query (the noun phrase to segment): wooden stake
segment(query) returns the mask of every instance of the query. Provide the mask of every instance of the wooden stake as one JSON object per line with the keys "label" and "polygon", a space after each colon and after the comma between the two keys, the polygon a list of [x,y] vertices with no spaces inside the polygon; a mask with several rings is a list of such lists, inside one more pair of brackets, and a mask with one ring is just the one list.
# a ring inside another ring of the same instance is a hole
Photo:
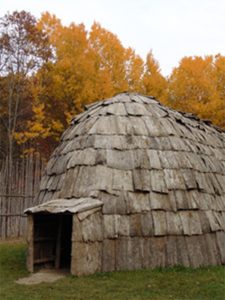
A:
{"label": "wooden stake", "polygon": [[61,243],[62,227],[62,222],[63,220],[61,214],[59,217],[59,221],[57,237],[56,244],[56,249],[55,264],[55,268],[60,268],[60,263],[61,247]]}

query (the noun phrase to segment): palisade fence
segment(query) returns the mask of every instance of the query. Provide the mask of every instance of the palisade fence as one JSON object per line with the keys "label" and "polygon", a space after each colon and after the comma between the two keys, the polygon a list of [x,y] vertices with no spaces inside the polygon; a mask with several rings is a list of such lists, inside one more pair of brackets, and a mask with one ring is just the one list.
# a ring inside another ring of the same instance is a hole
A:
{"label": "palisade fence", "polygon": [[14,237],[20,237],[25,235],[26,231],[26,226],[27,218],[22,212],[27,208],[35,205],[35,193],[37,192],[39,185],[41,176],[43,172],[45,164],[44,160],[38,155],[30,155],[27,157],[21,158],[13,161],[11,172],[9,172],[9,165],[7,159],[0,162],[0,239],[4,239]]}

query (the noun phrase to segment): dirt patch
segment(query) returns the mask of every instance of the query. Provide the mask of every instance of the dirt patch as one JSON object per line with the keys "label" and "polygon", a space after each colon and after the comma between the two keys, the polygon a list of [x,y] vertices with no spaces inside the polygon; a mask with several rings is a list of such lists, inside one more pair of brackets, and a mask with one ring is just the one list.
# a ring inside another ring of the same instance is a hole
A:
{"label": "dirt patch", "polygon": [[54,269],[50,270],[48,269],[44,269],[32,274],[27,277],[21,278],[16,281],[16,283],[24,285],[33,285],[43,283],[51,283],[63,278],[67,275],[69,275],[69,272],[67,271],[59,270],[59,271]]}

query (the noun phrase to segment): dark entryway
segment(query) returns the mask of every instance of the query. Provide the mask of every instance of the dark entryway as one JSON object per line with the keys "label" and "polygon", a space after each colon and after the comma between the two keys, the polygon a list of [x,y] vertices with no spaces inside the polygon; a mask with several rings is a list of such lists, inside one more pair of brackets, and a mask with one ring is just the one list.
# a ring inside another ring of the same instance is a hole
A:
{"label": "dark entryway", "polygon": [[55,214],[43,213],[41,214],[34,214],[34,239],[33,248],[34,258],[34,267],[43,267],[66,268],[70,268],[71,258],[71,245],[72,223],[72,214]]}

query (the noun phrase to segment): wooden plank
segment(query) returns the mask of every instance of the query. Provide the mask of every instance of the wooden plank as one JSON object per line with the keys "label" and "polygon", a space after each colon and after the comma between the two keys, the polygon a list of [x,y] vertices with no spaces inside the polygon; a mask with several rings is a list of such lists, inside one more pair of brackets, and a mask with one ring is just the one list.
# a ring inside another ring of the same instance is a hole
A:
{"label": "wooden plank", "polygon": [[74,242],[82,242],[82,226],[81,221],[79,221],[77,214],[74,214],[73,217],[72,235],[71,240]]}
{"label": "wooden plank", "polygon": [[212,198],[211,205],[211,209],[217,211],[225,211],[225,202],[223,198],[224,198],[223,196],[215,195],[210,195]]}
{"label": "wooden plank", "polygon": [[112,149],[108,149],[110,150],[106,150],[106,162],[109,167],[122,170],[129,170],[134,168],[135,167],[134,162],[134,152],[131,150],[123,151]]}
{"label": "wooden plank", "polygon": [[170,191],[169,196],[171,204],[172,203],[174,203],[174,207],[175,205],[178,210],[184,210],[189,209],[189,206],[187,192],[182,190],[173,190],[175,191]]}
{"label": "wooden plank", "polygon": [[206,211],[205,213],[208,219],[210,226],[212,232],[217,231],[221,229],[220,226],[220,225],[217,220],[215,216],[212,211],[208,210],[210,211]]}
{"label": "wooden plank", "polygon": [[167,231],[168,235],[181,235],[183,232],[182,224],[181,221],[180,216],[177,212],[173,212],[167,211],[166,213]]}
{"label": "wooden plank", "polygon": [[143,268],[147,268],[148,269],[152,267],[151,263],[151,259],[150,244],[150,238],[145,237],[143,240],[143,259],[142,266]]}
{"label": "wooden plank", "polygon": [[190,190],[186,192],[186,196],[188,203],[189,210],[190,209],[194,209],[192,210],[200,209],[204,204],[202,203],[206,202],[205,199],[205,195],[199,191],[197,190]]}
{"label": "wooden plank", "polygon": [[180,190],[184,190],[186,189],[184,181],[180,171],[179,170],[169,169],[164,169],[164,176],[166,183],[167,188],[170,190],[176,189]]}
{"label": "wooden plank", "polygon": [[116,214],[123,215],[127,214],[127,205],[128,207],[127,200],[127,192],[122,190],[118,192],[118,198],[116,198]]}
{"label": "wooden plank", "polygon": [[170,139],[166,136],[158,136],[160,137],[155,137],[155,141],[157,145],[157,148],[155,149],[160,150],[171,150],[172,147],[170,143]]}
{"label": "wooden plank", "polygon": [[213,211],[214,216],[216,220],[219,225],[220,229],[221,230],[225,231],[225,217],[224,219],[225,215],[225,212]]}
{"label": "wooden plank", "polygon": [[130,213],[138,213],[150,211],[149,195],[148,193],[138,192],[129,192],[128,191],[126,201],[127,199],[127,212]]}
{"label": "wooden plank", "polygon": [[27,255],[27,260],[26,262],[27,268],[29,272],[33,272],[34,268],[34,245],[33,241],[34,235],[34,230],[33,217],[32,215],[28,215],[27,235],[28,250]]}
{"label": "wooden plank", "polygon": [[199,216],[199,211],[197,210],[195,211],[194,211],[190,213],[189,214],[189,223],[190,231],[192,235],[200,235],[202,234],[202,230]]}
{"label": "wooden plank", "polygon": [[[159,103],[150,103],[152,104],[147,106],[149,111],[153,114],[151,115],[158,118],[157,119],[163,118],[164,117],[168,115],[168,113],[163,106],[159,105]],[[150,100],[153,101],[155,100]]]}
{"label": "wooden plank", "polygon": [[90,242],[101,241],[103,240],[103,232],[102,219],[102,215],[100,212],[96,212],[83,220],[82,223],[82,240],[86,242]]}
{"label": "wooden plank", "polygon": [[164,194],[152,192],[150,194],[150,206],[152,210],[158,210],[156,209],[167,210],[171,210],[171,207],[169,199],[169,195],[168,194]]}
{"label": "wooden plank", "polygon": [[74,186],[78,175],[79,169],[79,167],[75,167],[77,168],[67,170],[65,177],[65,179],[63,183],[62,182],[62,186],[59,197],[61,198],[72,197],[73,193]]}
{"label": "wooden plank", "polygon": [[118,236],[129,236],[130,234],[130,227],[129,216],[127,215],[119,215],[118,218]]}
{"label": "wooden plank", "polygon": [[162,170],[151,170],[150,173],[151,184],[151,188],[153,192],[166,193],[168,193],[168,191],[167,187],[165,183],[164,176],[164,174]]}
{"label": "wooden plank", "polygon": [[142,268],[144,256],[143,251],[143,238],[141,237],[133,237],[131,240],[131,258],[132,256],[131,264],[131,268],[134,270],[140,269]]}
{"label": "wooden plank", "polygon": [[221,261],[222,264],[225,264],[225,232],[221,231],[217,231],[219,232],[216,232],[216,237],[217,243],[219,250]]}
{"label": "wooden plank", "polygon": [[[112,185],[110,186],[112,189],[119,190],[123,190],[132,191],[133,189],[133,183],[132,176],[132,172],[127,170],[121,170],[113,169],[113,178]],[[102,177],[100,178],[105,178],[103,177]]]}
{"label": "wooden plank", "polygon": [[145,237],[153,236],[154,234],[154,228],[153,226],[152,213],[150,212],[145,213],[147,212],[143,213],[142,212],[141,219],[141,223],[142,235]]}
{"label": "wooden plank", "polygon": [[137,191],[150,191],[151,189],[150,173],[149,170],[141,169],[134,169],[132,173],[133,173],[134,190]]}
{"label": "wooden plank", "polygon": [[121,237],[115,241],[116,243],[116,270],[131,270],[133,269],[132,262],[133,260],[132,253],[131,238],[129,237]]}
{"label": "wooden plank", "polygon": [[[103,204],[102,210],[103,214],[117,214],[117,202],[119,207],[118,199],[120,199],[118,195],[110,194],[106,192],[102,191],[101,191],[98,198],[102,201],[103,201],[104,205]],[[121,206],[124,207],[124,200],[123,202],[121,197]],[[126,208],[125,207],[124,210],[124,214],[126,210]]]}
{"label": "wooden plank", "polygon": [[89,148],[85,148],[87,149],[77,150],[76,150],[72,152],[68,161],[67,168],[68,169],[75,167],[77,165],[94,165],[96,160],[97,151],[95,149]]}
{"label": "wooden plank", "polygon": [[177,235],[177,261],[178,265],[181,265],[189,268],[190,264],[188,253],[186,241],[185,237],[183,235],[179,235],[178,237]]}
{"label": "wooden plank", "polygon": [[150,264],[151,268],[160,267],[165,267],[166,265],[166,237],[151,237],[150,240],[149,244],[150,246]]}
{"label": "wooden plank", "polygon": [[200,241],[200,236],[192,235],[194,236],[187,236],[185,237],[187,245],[188,254],[190,263],[190,266],[195,268],[204,265],[204,258],[202,252]]}
{"label": "wooden plank", "polygon": [[199,217],[201,224],[202,232],[205,233],[209,233],[211,230],[209,220],[206,214],[205,215],[205,211],[199,211]]}
{"label": "wooden plank", "polygon": [[105,239],[103,240],[102,249],[102,269],[100,269],[104,272],[110,272],[116,270],[116,243],[120,240]]}
{"label": "wooden plank", "polygon": [[131,214],[130,217],[130,236],[132,237],[136,236],[136,237],[138,236],[142,236],[142,226],[141,221],[142,215],[140,214]]}
{"label": "wooden plank", "polygon": [[189,189],[196,189],[197,187],[196,181],[195,180],[195,176],[193,171],[189,169],[184,169],[186,170],[182,173],[184,180],[185,184],[188,190]]}
{"label": "wooden plank", "polygon": [[167,236],[166,241],[166,265],[167,267],[176,266],[178,263],[177,244],[177,240],[175,236]]}
{"label": "wooden plank", "polygon": [[40,264],[49,262],[53,262],[55,260],[55,256],[51,256],[49,257],[43,257],[45,258],[36,259],[34,260],[34,264]]}
{"label": "wooden plank", "polygon": [[79,220],[82,221],[91,215],[95,214],[96,212],[101,211],[102,207],[98,207],[84,211],[81,212],[77,214]]}
{"label": "wooden plank", "polygon": [[121,135],[126,135],[127,133],[127,129],[129,128],[130,124],[127,117],[121,116],[114,116],[110,115],[108,116],[103,116],[96,121],[96,122],[92,127],[89,132],[89,134],[108,134],[112,135],[116,134]]}
{"label": "wooden plank", "polygon": [[[223,188],[218,181],[216,177],[213,173],[207,173],[206,175],[205,173],[206,179],[208,183],[215,192],[215,194],[222,195],[223,195]],[[225,179],[224,182],[225,184]],[[211,189],[210,190],[211,192]]]}
{"label": "wooden plank", "polygon": [[56,242],[56,246],[55,263],[55,267],[56,269],[60,268],[60,264],[61,248],[61,244],[62,230],[63,220],[61,215],[60,214],[59,219],[58,228]]}
{"label": "wooden plank", "polygon": [[[183,139],[177,136],[171,136],[169,137],[170,141],[171,145],[172,145],[172,149],[176,151],[178,150],[179,151],[188,151],[189,149],[187,145],[186,144]],[[179,154],[181,154],[180,152]]]}
{"label": "wooden plank", "polygon": [[145,118],[143,117],[139,117],[131,116],[127,119],[129,119],[129,123],[127,125],[126,129],[127,129],[126,133],[129,135],[141,135],[148,136],[148,131],[146,127],[145,123],[143,119]]}
{"label": "wooden plank", "polygon": [[139,116],[147,115],[151,115],[148,110],[146,110],[145,106],[143,104],[135,103],[129,102],[131,103],[125,103],[125,107],[128,114],[128,115]]}
{"label": "wooden plank", "polygon": [[152,149],[148,150],[147,151],[147,152],[149,159],[150,168],[153,169],[162,169],[161,163],[159,158],[158,151],[154,150],[150,150]]}
{"label": "wooden plank", "polygon": [[177,135],[177,130],[176,125],[172,124],[174,123],[171,119],[167,118],[160,118],[160,122],[162,126],[167,133],[167,135],[172,136]]}
{"label": "wooden plank", "polygon": [[216,234],[214,233],[208,233],[204,235],[205,241],[205,247],[204,251],[206,252],[208,265],[217,265],[221,264],[220,256],[218,250],[216,239]]}
{"label": "wooden plank", "polygon": [[[107,167],[107,166],[98,165],[94,168],[95,174],[94,172],[93,178],[89,179],[89,181],[92,180],[93,183],[92,188],[94,190],[108,191],[112,190],[114,174],[113,171],[113,169]],[[91,184],[88,182],[86,187]],[[85,189],[85,186],[84,187]]]}
{"label": "wooden plank", "polygon": [[166,216],[165,212],[163,211],[159,211],[153,210],[155,211],[152,211],[153,222],[154,226],[154,235],[157,236],[163,236],[167,234]]}
{"label": "wooden plank", "polygon": [[53,237],[39,237],[34,239],[34,243],[46,242],[47,240],[47,242],[50,241],[55,241],[55,238]]}
{"label": "wooden plank", "polygon": [[110,114],[123,116],[127,115],[127,112],[126,111],[123,103],[114,103],[111,105],[107,106],[106,110],[106,114]]}
{"label": "wooden plank", "polygon": [[[219,182],[221,188],[224,194],[225,192],[225,174],[215,174],[216,177],[218,182]],[[225,163],[224,164],[225,166]]]}
{"label": "wooden plank", "polygon": [[179,213],[181,220],[182,225],[184,234],[187,235],[189,235],[202,234],[202,230],[200,220],[198,211],[179,211]]}
{"label": "wooden plank", "polygon": [[158,118],[153,117],[143,116],[142,118],[144,121],[148,131],[148,135],[155,137],[160,136],[166,136],[167,134],[166,130],[162,126]]}
{"label": "wooden plank", "polygon": [[73,242],[72,247],[71,268],[71,274],[79,276],[93,274],[93,273],[101,271],[102,251],[102,243],[100,242],[88,243]]}
{"label": "wooden plank", "polygon": [[133,167],[131,168],[144,169],[149,169],[150,167],[150,163],[148,154],[146,149],[135,149],[134,151],[133,149],[133,154],[134,160]]}
{"label": "wooden plank", "polygon": [[[76,172],[72,175],[74,176],[72,181],[74,182],[72,183],[73,189],[73,193],[72,195],[77,198],[81,197],[85,197],[88,196],[88,192],[93,189],[95,189],[97,188],[94,188],[96,183],[96,176],[95,178],[96,172],[96,168],[92,166],[80,166],[79,169],[79,173]],[[68,196],[68,194],[67,194],[65,198],[69,197]],[[75,167],[74,171],[76,169]]]}
{"label": "wooden plank", "polygon": [[103,215],[103,232],[104,238],[117,238],[118,236],[118,215]]}
{"label": "wooden plank", "polygon": [[161,163],[163,169],[179,169],[179,161],[176,156],[176,152],[172,151],[158,151],[159,156]]}

